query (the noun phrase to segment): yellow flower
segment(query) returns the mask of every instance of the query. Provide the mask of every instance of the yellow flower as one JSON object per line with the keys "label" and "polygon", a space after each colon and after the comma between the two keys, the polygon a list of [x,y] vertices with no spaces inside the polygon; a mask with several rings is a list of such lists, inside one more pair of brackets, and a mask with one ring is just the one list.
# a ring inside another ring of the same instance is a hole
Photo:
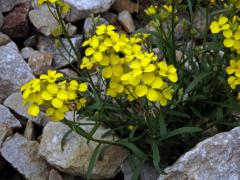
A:
{"label": "yellow flower", "polygon": [[173,12],[172,5],[164,5],[163,7],[167,12],[172,13]]}
{"label": "yellow flower", "polygon": [[178,80],[178,77],[176,71],[177,71],[175,67],[173,65],[169,65],[169,67],[166,62],[162,61],[163,62],[158,63],[158,66],[160,70],[159,73],[162,77],[167,77],[170,81],[175,82],[179,81]]}
{"label": "yellow flower", "polygon": [[219,18],[218,21],[213,21],[210,26],[211,32],[214,33],[218,33],[223,30],[226,30],[230,28],[230,25],[226,22],[228,22],[228,18],[223,16]]}
{"label": "yellow flower", "polygon": [[43,80],[45,80],[49,82],[49,83],[53,83],[54,82],[60,78],[64,76],[63,75],[62,73],[57,73],[56,70],[48,70],[48,74],[47,75],[45,74],[40,75],[40,79]]}
{"label": "yellow flower", "polygon": [[27,111],[29,115],[34,116],[38,116],[40,112],[40,109],[38,105],[36,104],[31,104],[28,108],[28,109]]}
{"label": "yellow flower", "polygon": [[145,15],[151,16],[156,14],[157,12],[157,6],[154,6],[152,5],[150,6],[146,9],[143,11],[147,14]]}
{"label": "yellow flower", "polygon": [[97,35],[101,35],[107,33],[105,34],[111,35],[113,31],[114,29],[115,31],[115,27],[111,25],[107,25],[103,24],[99,26],[96,28],[96,33]]}

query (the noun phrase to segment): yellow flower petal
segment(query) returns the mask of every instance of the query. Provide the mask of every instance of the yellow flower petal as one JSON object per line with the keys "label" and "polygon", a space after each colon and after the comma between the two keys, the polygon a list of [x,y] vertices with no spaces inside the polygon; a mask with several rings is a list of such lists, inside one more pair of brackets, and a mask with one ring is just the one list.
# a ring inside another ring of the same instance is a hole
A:
{"label": "yellow flower petal", "polygon": [[28,107],[28,111],[27,111],[29,115],[34,116],[38,116],[39,112],[40,114],[40,109],[38,105],[34,104],[33,104]]}
{"label": "yellow flower petal", "polygon": [[53,98],[55,99],[52,99],[52,103],[53,107],[57,108],[58,109],[62,107],[63,105],[63,101],[57,98]]}

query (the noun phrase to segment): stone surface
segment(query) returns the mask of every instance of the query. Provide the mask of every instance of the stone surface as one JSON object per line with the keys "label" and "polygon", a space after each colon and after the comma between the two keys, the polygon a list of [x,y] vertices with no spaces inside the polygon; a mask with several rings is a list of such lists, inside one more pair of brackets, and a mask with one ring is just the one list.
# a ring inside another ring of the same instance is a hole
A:
{"label": "stone surface", "polygon": [[19,90],[22,85],[33,78],[34,78],[30,68],[24,60],[19,51],[15,43],[11,42],[5,45],[1,46],[0,47],[0,96],[0,102],[6,97],[10,95],[12,93]]}
{"label": "stone surface", "polygon": [[3,142],[4,142],[6,138],[12,135],[12,129],[8,127],[8,126],[4,124],[0,124],[0,147],[1,147]]}
{"label": "stone surface", "polygon": [[30,0],[0,0],[0,13],[7,12],[11,10],[16,6],[22,3],[29,1]]}
{"label": "stone surface", "polygon": [[[208,32],[209,28],[208,30],[209,25],[208,25],[206,30],[206,9],[206,8],[199,8],[201,9],[197,9],[194,13],[193,18],[193,27],[196,28],[197,32],[196,31],[196,36],[199,38],[201,38],[205,36],[206,31],[207,30]],[[210,14],[209,17],[209,22],[211,22],[210,19]]]}
{"label": "stone surface", "polygon": [[58,26],[58,22],[57,21],[52,15],[50,11],[45,6],[41,6],[39,7],[34,9],[29,12],[29,18],[31,22],[35,27],[39,31],[44,34],[44,35],[49,36],[54,29]]}
{"label": "stone surface", "polygon": [[19,134],[16,133],[15,135],[6,139],[2,146],[1,150],[1,154],[5,160],[6,160],[20,173],[27,179],[30,180],[47,180],[49,173],[50,169],[44,160],[38,155],[38,151],[39,145],[36,141],[29,141]]}
{"label": "stone surface", "polygon": [[28,59],[34,52],[35,54],[35,50],[33,48],[29,47],[23,47],[25,48],[21,49],[21,53],[24,59]]}
{"label": "stone surface", "polygon": [[90,14],[104,12],[108,10],[114,2],[116,0],[65,0],[66,3],[70,4],[71,8],[71,9],[69,13],[66,18],[69,22],[75,22],[81,19],[83,19],[89,16]]}
{"label": "stone surface", "polygon": [[49,179],[47,180],[63,180],[62,176],[59,174],[59,172],[54,169],[52,169],[49,174]]}
{"label": "stone surface", "polygon": [[112,7],[112,9],[118,12],[120,12],[124,10],[126,10],[130,12],[131,13],[138,13],[139,9],[139,3],[132,2],[131,0],[116,0]]}
{"label": "stone surface", "polygon": [[[159,176],[152,164],[150,162],[146,162],[143,166],[142,171],[141,169],[140,179],[138,180],[156,180],[158,177]],[[121,165],[121,169],[124,175],[124,180],[131,180],[133,173],[133,171],[130,166],[128,160],[125,160],[123,164]]]}
{"label": "stone surface", "polygon": [[27,47],[36,47],[37,43],[37,39],[38,39],[37,35],[33,35],[29,37],[24,41],[24,46]]}
{"label": "stone surface", "polygon": [[16,38],[25,37],[28,35],[29,26],[28,17],[28,13],[30,9],[30,3],[28,2],[21,4],[20,5],[15,7],[12,11],[7,14],[4,19],[4,23],[2,29],[3,32],[12,38]]}
{"label": "stone surface", "polygon": [[0,30],[1,30],[4,20],[4,15],[3,17],[2,13],[0,13]]}
{"label": "stone surface", "polygon": [[228,132],[224,132],[216,135],[201,142],[194,148],[182,156],[171,166],[165,169],[167,176],[161,175],[158,180],[181,180],[185,179],[204,180],[235,180],[240,179],[240,126]]}
{"label": "stone surface", "polygon": [[[94,31],[93,27],[94,29],[94,23],[93,18],[89,17],[85,19],[83,29],[85,38],[86,37],[91,37],[89,36],[93,34],[96,33],[92,31]],[[103,18],[99,18],[99,20],[96,24],[96,26],[103,24],[107,24],[107,25],[109,24],[107,20]]]}
{"label": "stone surface", "polygon": [[52,68],[51,67],[53,59],[53,54],[45,52],[40,52],[36,51],[32,54],[31,54],[28,60],[28,64],[32,70],[35,75],[39,75],[43,73],[44,73],[48,72],[46,71]]}
{"label": "stone surface", "polygon": [[30,120],[28,120],[28,121],[25,128],[24,132],[24,136],[26,139],[32,141],[30,140],[35,140],[34,130],[34,126],[32,121]]}
{"label": "stone surface", "polygon": [[131,15],[128,11],[125,10],[121,12],[118,15],[118,19],[121,25],[123,26],[124,30],[130,33],[134,32],[135,30],[135,25],[133,19]]}
{"label": "stone surface", "polygon": [[5,45],[11,41],[9,37],[3,33],[1,31],[0,34],[0,46]]}
{"label": "stone surface", "polygon": [[9,110],[9,109],[4,106],[0,104],[0,124],[4,124],[8,126],[10,128],[20,128],[22,127],[19,121],[13,116]]}
{"label": "stone surface", "polygon": [[[87,170],[90,157],[94,149],[98,145],[94,142],[90,142],[88,145],[86,139],[75,133],[70,134],[67,139],[62,152],[61,147],[61,140],[64,135],[69,129],[67,126],[59,122],[49,122],[45,127],[43,131],[42,139],[40,145],[39,153],[46,159],[48,163],[59,170],[73,175],[77,175],[85,177]],[[105,150],[103,155],[103,159],[97,161],[96,165],[93,170],[93,179],[105,179],[114,177],[119,171],[120,166],[125,159],[127,155],[126,151],[122,147],[113,146]],[[99,139],[103,134],[103,133],[107,131],[101,128],[94,134],[94,137]],[[92,128],[92,126],[82,126],[86,131],[90,131]],[[84,119],[79,122],[86,122]],[[108,139],[112,139],[112,137],[108,137]]]}
{"label": "stone surface", "polygon": [[[52,53],[53,55],[54,61],[53,65],[55,68],[59,68],[69,64],[70,63],[74,61],[75,54],[71,48],[70,44],[68,43],[67,39],[63,38],[62,40],[65,47],[68,50],[66,51],[64,48],[64,47],[56,47],[54,40],[51,39],[46,37],[40,36],[38,40],[37,49],[41,52],[45,52]],[[74,36],[76,37],[71,38],[71,40],[74,46],[78,49],[80,47],[82,40],[82,36],[80,35]],[[67,51],[69,51],[71,55],[70,57],[69,54]]]}
{"label": "stone surface", "polygon": [[64,69],[62,69],[58,71],[69,77],[76,78],[78,77],[78,74],[74,71],[68,68]]}
{"label": "stone surface", "polygon": [[23,101],[21,93],[13,93],[4,101],[4,105],[16,112],[18,114],[24,117],[25,118],[30,120],[41,126],[45,126],[48,121],[49,121],[48,117],[45,116],[44,113],[40,113],[40,115],[36,117],[32,117],[27,114],[27,106],[23,106]]}

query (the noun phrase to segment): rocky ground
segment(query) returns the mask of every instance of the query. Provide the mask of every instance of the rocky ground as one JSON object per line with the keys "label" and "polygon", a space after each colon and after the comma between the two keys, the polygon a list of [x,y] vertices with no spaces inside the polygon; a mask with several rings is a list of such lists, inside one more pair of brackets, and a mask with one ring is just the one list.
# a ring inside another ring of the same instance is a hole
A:
{"label": "rocky ground", "polygon": [[[33,118],[27,115],[19,90],[21,85],[49,69],[58,69],[64,73],[72,77],[76,76],[62,55],[68,55],[64,48],[56,48],[53,40],[50,35],[51,31],[58,25],[56,21],[45,6],[37,7],[34,2],[27,0],[0,0],[0,154],[0,180],[8,179],[13,180],[27,179],[34,180],[79,180],[86,175],[88,160],[96,144],[94,143],[87,144],[86,140],[74,133],[69,136],[63,151],[61,148],[61,140],[63,136],[69,129],[65,125],[55,122],[49,122],[48,118],[43,114],[36,118]],[[192,150],[184,155],[174,164],[170,167],[166,169],[168,176],[160,176],[158,180],[167,179],[195,179],[199,180],[208,179],[217,180],[236,179],[240,179],[240,137],[240,129],[236,128],[230,132],[219,134],[200,143]],[[98,13],[102,15],[99,23],[114,24],[121,30],[131,33],[140,27],[144,26],[148,23],[142,20],[142,11],[149,3],[143,0],[138,2],[127,0],[64,0],[72,6],[71,13],[65,17],[68,26],[68,30],[74,45],[80,46],[83,40],[83,36],[87,37],[94,23],[90,17],[91,13]],[[125,150],[119,147],[112,147],[106,151],[101,161],[98,161],[93,171],[93,177],[96,179],[130,179],[131,175],[131,170],[126,160],[127,154]],[[146,163],[140,177],[143,180],[157,179],[159,175],[154,171],[151,164]],[[201,19],[201,10],[195,14],[196,22],[196,26],[201,28],[204,23]],[[96,136],[100,137],[106,130],[102,128],[97,131]],[[177,36],[183,36],[184,32],[180,25]],[[68,42],[63,38],[66,48],[70,48]],[[85,126],[86,130],[91,130],[92,126]],[[69,113],[70,119],[73,115]],[[70,62],[74,59],[70,58]]]}

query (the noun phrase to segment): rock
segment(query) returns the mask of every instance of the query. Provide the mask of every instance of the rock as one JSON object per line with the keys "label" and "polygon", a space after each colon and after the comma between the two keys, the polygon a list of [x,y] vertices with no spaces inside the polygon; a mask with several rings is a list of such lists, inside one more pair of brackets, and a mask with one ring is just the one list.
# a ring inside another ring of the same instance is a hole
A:
{"label": "rock", "polygon": [[111,6],[114,2],[116,0],[65,0],[65,2],[69,4],[71,7],[70,11],[66,18],[68,22],[75,22],[81,19],[83,19],[87,17],[92,14],[103,12],[107,11]]}
{"label": "rock", "polygon": [[44,52],[40,52],[36,51],[31,55],[30,56],[28,60],[28,64],[32,70],[35,75],[39,75],[43,73],[46,73],[47,71],[47,70],[51,69],[51,65],[53,60],[53,55],[50,53]]}
{"label": "rock", "polygon": [[11,41],[9,37],[1,32],[0,33],[0,46],[5,45]]}
{"label": "rock", "polygon": [[41,6],[39,7],[34,9],[29,12],[29,18],[31,22],[35,27],[35,28],[46,36],[52,35],[51,34],[51,33],[57,26],[58,28],[58,23],[56,19],[52,16],[51,12],[45,6]]}
{"label": "rock", "polygon": [[77,29],[78,28],[70,23],[68,23],[66,27],[68,32],[68,35],[72,37],[72,36],[76,35]]}
{"label": "rock", "polygon": [[27,114],[27,107],[29,106],[24,106],[23,103],[23,101],[21,93],[13,93],[4,101],[4,105],[16,112],[18,114],[24,117],[25,118],[30,120],[41,126],[45,126],[49,120],[50,119],[43,114],[45,113],[40,113],[40,115],[36,117],[32,117]]}
{"label": "rock", "polygon": [[38,39],[37,41],[38,37],[35,35],[28,37],[24,42],[24,46],[27,47],[36,47],[37,43]]}
{"label": "rock", "polygon": [[30,180],[47,180],[49,173],[50,169],[44,160],[38,155],[38,151],[39,145],[36,141],[29,141],[19,134],[17,132],[13,137],[7,138],[3,144],[1,149],[1,153],[4,159],[8,161],[13,167],[27,179]]}
{"label": "rock", "polygon": [[126,10],[130,12],[128,13],[138,13],[139,9],[139,3],[132,2],[131,0],[116,0],[112,7],[112,9],[118,12],[119,12]]}
{"label": "rock", "polygon": [[1,30],[4,20],[4,18],[1,12],[0,15],[0,30]]}
{"label": "rock", "polygon": [[[146,162],[143,166],[142,171],[141,169],[140,180],[156,180],[158,178],[158,174],[154,167],[153,166],[150,162]],[[124,175],[124,180],[131,180],[133,173],[133,172],[129,164],[128,160],[125,160],[123,164],[121,165],[121,169]]]}
{"label": "rock", "polygon": [[207,179],[212,180],[231,180],[240,178],[240,173],[239,169],[240,165],[240,126],[228,132],[224,132],[216,135],[201,142],[194,148],[182,156],[171,166],[165,169],[167,176],[161,175],[158,180],[177,180],[186,179],[203,180]]}
{"label": "rock", "polygon": [[[65,47],[68,51],[71,51],[71,55],[70,57],[68,53],[64,48],[64,47],[57,48],[56,43],[55,45],[54,40],[46,37],[40,36],[38,40],[37,49],[41,52],[46,52],[51,53],[53,54],[54,62],[53,66],[56,68],[60,68],[67,65],[72,62],[73,62],[76,56],[73,50],[71,50],[71,47],[67,40],[68,39],[63,38],[62,40]],[[74,36],[76,37],[71,38],[71,40],[74,46],[78,49],[80,48],[82,41],[82,36],[80,35]]]}
{"label": "rock", "polygon": [[[199,38],[201,38],[205,36],[206,31],[207,30],[208,32],[208,29],[209,25],[206,30],[206,27],[206,8],[199,8],[201,9],[197,9],[194,13],[193,18],[193,27],[196,28],[197,32],[196,31],[196,36]],[[210,18],[210,14],[208,18],[210,19]],[[211,22],[210,20],[208,21]]]}
{"label": "rock", "polygon": [[118,17],[115,13],[110,12],[106,12],[102,14],[102,17],[110,24],[115,26],[119,26]]}
{"label": "rock", "polygon": [[53,169],[50,171],[49,178],[48,180],[63,180],[62,176],[58,173],[59,172],[54,169]]}
{"label": "rock", "polygon": [[[73,132],[68,137],[64,146],[64,151],[61,150],[61,142],[62,138],[66,132],[70,129],[65,125],[59,122],[49,122],[44,128],[41,142],[39,152],[41,156],[45,158],[50,165],[56,168],[61,171],[72,175],[76,175],[86,177],[87,170],[90,157],[94,149],[98,144],[94,142],[87,143],[86,139],[79,135]],[[119,171],[120,166],[127,156],[126,150],[121,147],[115,146],[111,146],[104,151],[103,158],[97,162],[93,170],[93,179],[102,179],[113,178]],[[98,139],[107,131],[100,127],[93,136]],[[94,126],[82,126],[86,131],[90,131]],[[108,140],[112,139],[112,137],[108,137]],[[84,120],[79,121],[83,122]]]}
{"label": "rock", "polygon": [[67,76],[68,77],[77,78],[78,76],[78,74],[74,71],[68,68],[64,69],[59,70],[59,72],[60,72]]}
{"label": "rock", "polygon": [[7,12],[11,10],[16,6],[25,2],[29,1],[30,0],[0,0],[0,13],[2,13]]}
{"label": "rock", "polygon": [[[89,37],[93,34],[95,33],[93,27],[94,29],[94,23],[93,18],[89,17],[85,19],[83,28],[84,34],[85,37]],[[107,20],[103,18],[99,18],[99,20],[96,24],[96,26],[103,24],[109,25],[107,24],[109,24]]]}
{"label": "rock", "polygon": [[131,15],[128,11],[124,10],[125,11],[120,12],[118,16],[118,19],[121,25],[123,26],[124,30],[130,33],[134,32],[135,30],[135,25],[133,19]]}
{"label": "rock", "polygon": [[16,91],[19,91],[20,87],[25,83],[34,78],[30,68],[24,60],[19,51],[15,43],[11,42],[5,45],[1,46],[0,47],[0,65],[1,63],[0,70],[0,102],[6,97]]}
{"label": "rock", "polygon": [[29,26],[28,17],[28,13],[30,9],[30,3],[28,2],[21,4],[13,9],[13,10],[6,15],[4,19],[4,23],[2,29],[3,32],[12,38],[16,38],[25,37],[28,35]]}
{"label": "rock", "polygon": [[31,55],[35,53],[35,50],[33,48],[29,47],[24,47],[21,51],[21,53],[24,59],[28,59]]}
{"label": "rock", "polygon": [[0,104],[0,124],[4,124],[8,126],[10,128],[20,128],[22,127],[19,121],[13,116],[9,110],[9,109],[4,106]]}
{"label": "rock", "polygon": [[27,124],[24,131],[24,136],[26,139],[32,141],[30,140],[35,140],[34,129],[33,122],[30,120],[28,120]]}
{"label": "rock", "polygon": [[10,128],[5,124],[0,124],[0,147],[2,147],[2,143],[4,142],[6,138],[12,135],[12,129]]}

